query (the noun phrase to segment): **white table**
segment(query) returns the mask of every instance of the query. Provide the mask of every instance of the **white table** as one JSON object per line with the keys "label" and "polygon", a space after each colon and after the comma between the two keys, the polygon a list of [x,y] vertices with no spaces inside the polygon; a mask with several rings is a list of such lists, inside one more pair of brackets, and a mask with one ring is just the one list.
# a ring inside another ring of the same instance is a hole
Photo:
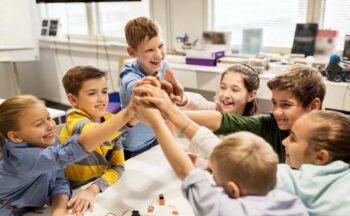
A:
{"label": "white table", "polygon": [[[192,208],[184,197],[181,190],[181,182],[176,176],[165,157],[159,146],[156,146],[151,149],[141,154],[126,161],[126,169],[121,179],[105,191],[97,196],[95,203],[94,211],[92,213],[88,213],[85,215],[104,216],[109,213],[112,213],[119,216],[127,210],[139,210],[142,216],[170,216],[174,206],[177,210],[180,216],[193,216],[194,214]],[[165,200],[165,206],[158,206],[158,194],[164,194]],[[50,209],[48,208],[44,210],[43,214],[38,214],[30,213],[25,215],[39,215],[43,216],[50,215]],[[147,207],[153,202],[154,206],[154,213],[147,213]],[[74,191],[74,195],[81,190],[80,189]],[[127,216],[131,215],[131,211],[124,215]]]}
{"label": "white table", "polygon": [[[52,119],[53,117],[53,119],[57,118],[59,124],[61,124],[61,118],[59,118],[66,115],[66,112],[65,111],[51,108],[47,108],[48,111]],[[0,98],[0,105],[5,99]]]}

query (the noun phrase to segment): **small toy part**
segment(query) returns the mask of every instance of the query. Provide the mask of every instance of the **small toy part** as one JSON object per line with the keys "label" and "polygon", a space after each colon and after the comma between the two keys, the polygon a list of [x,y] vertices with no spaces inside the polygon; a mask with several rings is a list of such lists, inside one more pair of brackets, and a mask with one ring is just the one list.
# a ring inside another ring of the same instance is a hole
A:
{"label": "small toy part", "polygon": [[164,196],[163,194],[159,194],[159,205],[165,205],[165,201]]}
{"label": "small toy part", "polygon": [[148,206],[147,212],[150,213],[154,211],[154,206],[150,205],[151,206]]}
{"label": "small toy part", "polygon": [[172,215],[176,216],[174,215],[179,215],[177,210],[173,210],[172,213]]}
{"label": "small toy part", "polygon": [[139,212],[139,211],[134,210],[133,209],[132,214],[131,216],[141,216]]}

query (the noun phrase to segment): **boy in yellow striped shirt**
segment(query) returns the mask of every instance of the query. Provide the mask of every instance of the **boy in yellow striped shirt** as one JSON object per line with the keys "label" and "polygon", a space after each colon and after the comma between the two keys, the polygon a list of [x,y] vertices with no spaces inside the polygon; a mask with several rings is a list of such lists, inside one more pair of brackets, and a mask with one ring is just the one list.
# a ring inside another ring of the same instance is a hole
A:
{"label": "boy in yellow striped shirt", "polygon": [[[66,92],[69,101],[74,107],[74,109],[69,110],[67,114],[66,126],[63,129],[60,135],[60,142],[64,143],[68,138],[74,134],[80,134],[111,118],[114,115],[105,111],[109,102],[108,95],[108,89],[106,79],[106,73],[96,68],[89,66],[78,66],[69,70],[63,78],[62,82]],[[120,128],[116,128],[116,133],[103,143],[86,158],[69,166],[65,170],[65,174],[71,184],[72,188],[75,188],[92,181],[94,182],[70,201],[69,206],[73,208],[73,213],[78,212],[84,212],[88,209],[92,209],[95,197],[98,193],[103,191],[118,180],[124,172],[124,155],[122,147],[118,142],[118,138],[121,132],[117,131],[125,125],[120,125]]]}

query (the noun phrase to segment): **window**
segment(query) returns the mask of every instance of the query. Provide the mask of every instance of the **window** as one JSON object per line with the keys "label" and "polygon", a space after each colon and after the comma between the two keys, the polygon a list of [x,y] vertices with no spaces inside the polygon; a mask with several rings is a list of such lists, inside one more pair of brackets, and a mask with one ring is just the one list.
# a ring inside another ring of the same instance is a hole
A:
{"label": "window", "polygon": [[[101,35],[115,37],[124,37],[124,26],[128,20],[141,16],[150,16],[149,7],[149,0],[143,0],[136,2],[124,2],[78,3],[61,3],[39,4],[42,19],[59,19],[60,25],[59,34],[63,35],[67,34],[74,35],[83,35],[90,36]],[[90,31],[93,35],[89,35]]]}
{"label": "window", "polygon": [[149,0],[143,0],[139,2],[129,2],[107,3],[99,3],[97,8],[99,16],[97,19],[99,24],[98,34],[117,37],[124,37],[124,27],[126,23],[130,20],[140,16],[144,16],[148,17],[150,16],[149,9]]}
{"label": "window", "polygon": [[242,30],[250,28],[263,28],[263,47],[292,47],[296,23],[305,23],[307,19],[307,0],[270,0],[266,1],[256,0],[247,0],[243,1],[239,0],[213,0],[212,23],[212,29],[215,31],[232,31],[232,44],[238,46],[242,41]]}
{"label": "window", "polygon": [[55,3],[53,4],[39,4],[40,8],[41,18],[44,19],[59,19],[60,25],[59,24],[58,34],[64,35],[65,34],[75,34],[84,35],[88,34],[88,25],[87,23],[85,5],[82,3]]}
{"label": "window", "polygon": [[337,30],[338,32],[337,50],[343,50],[344,46],[344,39],[346,34],[350,34],[350,0],[323,0],[322,2],[321,11],[320,26],[324,29],[328,29]]}

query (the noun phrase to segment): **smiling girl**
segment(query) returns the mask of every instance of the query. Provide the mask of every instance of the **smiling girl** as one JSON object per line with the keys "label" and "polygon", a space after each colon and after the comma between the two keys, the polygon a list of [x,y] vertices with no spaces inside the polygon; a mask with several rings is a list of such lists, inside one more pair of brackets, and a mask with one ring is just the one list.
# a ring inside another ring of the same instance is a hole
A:
{"label": "smiling girl", "polygon": [[259,108],[257,103],[256,98],[257,91],[259,87],[259,79],[258,72],[252,67],[248,65],[242,64],[237,64],[230,67],[222,74],[220,82],[220,87],[217,94],[217,101],[215,102],[208,101],[202,96],[196,93],[189,92],[185,92],[184,96],[181,102],[176,103],[181,109],[186,110],[215,110],[222,111],[226,113],[248,116],[255,115],[259,113]]}

